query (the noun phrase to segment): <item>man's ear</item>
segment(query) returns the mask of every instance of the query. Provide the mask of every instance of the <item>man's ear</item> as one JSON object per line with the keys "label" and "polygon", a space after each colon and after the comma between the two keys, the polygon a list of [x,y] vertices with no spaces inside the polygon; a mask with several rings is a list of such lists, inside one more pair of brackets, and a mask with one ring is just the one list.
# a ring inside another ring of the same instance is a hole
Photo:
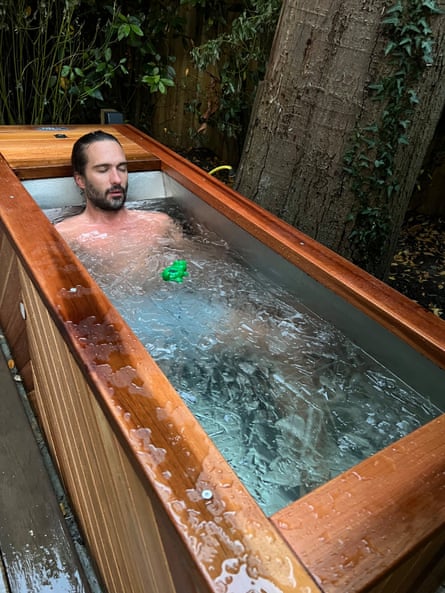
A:
{"label": "man's ear", "polygon": [[84,178],[81,174],[76,172],[73,177],[77,186],[82,190],[86,189],[85,188],[85,183]]}

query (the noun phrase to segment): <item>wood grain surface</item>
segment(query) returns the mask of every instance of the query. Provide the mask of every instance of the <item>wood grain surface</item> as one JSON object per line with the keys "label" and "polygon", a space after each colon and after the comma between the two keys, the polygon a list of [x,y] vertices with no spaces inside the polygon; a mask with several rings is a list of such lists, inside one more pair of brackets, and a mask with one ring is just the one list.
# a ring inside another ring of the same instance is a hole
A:
{"label": "wood grain surface", "polygon": [[77,139],[86,133],[99,129],[106,131],[116,136],[122,145],[129,163],[129,170],[157,170],[160,165],[159,161],[145,149],[128,139],[127,136],[111,125],[101,125],[95,126],[82,125],[74,126],[0,126],[0,151],[11,167],[21,179],[40,178],[71,175],[71,167],[70,163],[72,146]]}

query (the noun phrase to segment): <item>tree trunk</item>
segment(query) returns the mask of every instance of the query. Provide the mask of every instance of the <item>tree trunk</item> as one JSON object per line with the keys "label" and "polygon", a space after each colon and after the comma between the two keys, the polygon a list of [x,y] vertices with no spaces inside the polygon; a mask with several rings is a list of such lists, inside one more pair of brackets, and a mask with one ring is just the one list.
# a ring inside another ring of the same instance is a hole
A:
{"label": "tree trunk", "polygon": [[416,186],[410,201],[409,209],[421,214],[436,218],[445,217],[445,197],[444,193],[445,181],[445,113],[443,112],[434,137],[423,163],[421,173],[417,181]]}
{"label": "tree trunk", "polygon": [[[382,104],[371,100],[366,88],[389,69],[384,57],[384,48],[389,40],[383,38],[381,21],[386,2],[382,0],[284,0],[265,80],[258,92],[236,182],[238,190],[325,245],[353,260],[353,246],[348,238],[358,222],[353,214],[358,208],[350,177],[345,171],[344,157],[351,145],[355,128],[371,124],[382,110]],[[444,17],[432,15],[431,22],[435,34],[434,63],[423,74],[417,89],[419,100],[408,134],[409,144],[400,144],[395,156],[395,172],[400,188],[385,206],[392,215],[385,233],[386,242],[385,252],[363,267],[383,278],[389,269],[401,224],[425,153],[431,140],[445,100],[445,78],[442,74],[443,60],[439,50],[443,48]]]}

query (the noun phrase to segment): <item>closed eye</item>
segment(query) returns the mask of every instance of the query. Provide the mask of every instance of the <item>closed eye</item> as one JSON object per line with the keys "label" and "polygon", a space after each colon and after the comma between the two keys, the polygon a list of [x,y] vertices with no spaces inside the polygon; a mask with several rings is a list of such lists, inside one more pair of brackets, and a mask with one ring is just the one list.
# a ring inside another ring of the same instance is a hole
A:
{"label": "closed eye", "polygon": [[[113,168],[113,165],[107,164],[99,164],[101,165],[97,165],[93,168],[98,172],[101,173],[105,173],[109,171],[109,170]],[[125,162],[117,165],[117,170],[121,172],[126,173],[128,169],[127,163]]]}

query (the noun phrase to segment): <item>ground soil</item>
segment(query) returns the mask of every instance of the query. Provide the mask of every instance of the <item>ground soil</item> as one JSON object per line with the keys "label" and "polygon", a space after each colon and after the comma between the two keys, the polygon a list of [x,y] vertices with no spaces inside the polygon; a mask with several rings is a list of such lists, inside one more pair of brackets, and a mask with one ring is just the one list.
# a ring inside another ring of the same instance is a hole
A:
{"label": "ground soil", "polygon": [[419,214],[411,213],[406,218],[398,243],[397,251],[392,264],[388,281],[389,285],[427,309],[440,318],[445,319],[445,218],[434,218]]}

